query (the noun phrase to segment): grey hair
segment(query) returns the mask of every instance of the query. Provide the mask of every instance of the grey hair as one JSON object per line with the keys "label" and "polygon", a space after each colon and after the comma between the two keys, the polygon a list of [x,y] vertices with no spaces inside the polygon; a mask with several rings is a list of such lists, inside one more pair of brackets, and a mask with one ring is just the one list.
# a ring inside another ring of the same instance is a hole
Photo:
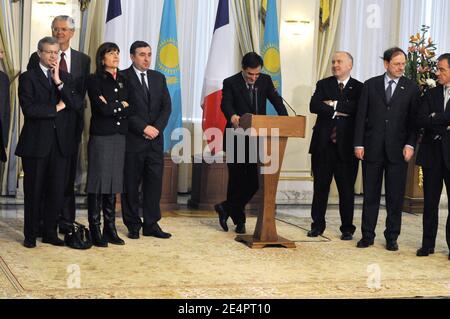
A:
{"label": "grey hair", "polygon": [[51,45],[58,44],[58,42],[56,38],[47,36],[41,39],[38,43],[38,51],[43,51],[43,48],[45,44],[49,44]]}
{"label": "grey hair", "polygon": [[349,52],[345,51],[337,51],[334,53],[342,53],[346,55],[347,55],[347,56],[350,60],[352,62],[352,66],[354,63],[354,59],[353,57]]}
{"label": "grey hair", "polygon": [[67,21],[68,24],[70,29],[73,30],[75,29],[75,21],[72,17],[65,15],[59,15],[54,18],[51,25],[52,30],[56,21]]}

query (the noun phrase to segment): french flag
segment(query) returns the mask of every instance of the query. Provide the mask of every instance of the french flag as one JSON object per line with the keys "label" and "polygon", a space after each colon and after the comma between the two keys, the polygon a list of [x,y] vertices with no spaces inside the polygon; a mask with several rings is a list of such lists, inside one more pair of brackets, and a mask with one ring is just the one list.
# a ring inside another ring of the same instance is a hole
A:
{"label": "french flag", "polygon": [[219,0],[215,26],[212,40],[206,69],[202,95],[202,106],[203,110],[202,127],[207,139],[212,154],[222,151],[222,139],[207,129],[215,128],[221,130],[223,135],[226,124],[226,120],[221,110],[221,102],[222,96],[223,80],[237,73],[239,69],[239,45],[235,30],[235,25],[232,17],[229,11],[229,0]]}
{"label": "french flag", "polygon": [[126,68],[129,61],[128,54],[127,56],[128,48],[128,41],[127,36],[128,32],[122,9],[121,0],[109,0],[106,13],[106,21],[104,39],[107,42],[114,42],[119,46],[120,50],[120,69]]}

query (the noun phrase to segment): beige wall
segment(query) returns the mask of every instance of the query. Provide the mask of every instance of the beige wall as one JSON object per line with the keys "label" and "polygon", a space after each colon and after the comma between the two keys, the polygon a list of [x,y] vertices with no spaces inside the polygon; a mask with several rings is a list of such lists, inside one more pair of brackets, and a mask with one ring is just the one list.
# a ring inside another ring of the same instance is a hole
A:
{"label": "beige wall", "polygon": [[[309,114],[309,102],[315,86],[315,77],[314,70],[316,55],[316,37],[314,31],[318,29],[317,20],[320,0],[299,1],[295,0],[281,0],[280,29],[280,45],[283,91],[283,96],[295,110],[297,114],[307,116],[306,139],[293,139],[289,141],[285,157],[277,198],[277,203],[310,203],[312,192],[312,182],[310,170],[310,158],[308,151],[312,127],[315,121],[315,117]],[[303,30],[303,35],[293,35],[291,24],[287,24],[285,20],[305,20],[310,22]]]}

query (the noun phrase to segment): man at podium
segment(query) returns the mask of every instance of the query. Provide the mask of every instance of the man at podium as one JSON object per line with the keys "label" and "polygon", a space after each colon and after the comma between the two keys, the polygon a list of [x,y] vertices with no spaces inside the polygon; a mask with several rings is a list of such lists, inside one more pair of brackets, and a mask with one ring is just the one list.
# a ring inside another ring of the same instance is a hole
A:
{"label": "man at podium", "polygon": [[[253,51],[245,55],[242,60],[242,71],[224,80],[223,84],[221,109],[227,121],[226,132],[230,133],[231,130],[240,128],[240,117],[247,113],[262,115],[266,115],[266,100],[270,101],[279,115],[288,115],[282,99],[276,90],[270,76],[262,73],[263,59]],[[228,176],[227,199],[223,202],[215,205],[215,209],[219,216],[219,222],[224,231],[228,231],[227,220],[230,216],[236,227],[235,232],[243,235],[246,231],[245,226],[246,219],[245,214],[245,206],[259,189],[257,161],[250,161],[256,156],[250,156],[250,152],[255,150],[249,147],[250,141],[249,137],[245,137],[245,147],[237,148],[237,136],[233,134],[228,135],[233,137],[234,157],[230,160],[227,156]],[[226,152],[226,133],[223,148]],[[237,160],[245,154],[245,161]]]}

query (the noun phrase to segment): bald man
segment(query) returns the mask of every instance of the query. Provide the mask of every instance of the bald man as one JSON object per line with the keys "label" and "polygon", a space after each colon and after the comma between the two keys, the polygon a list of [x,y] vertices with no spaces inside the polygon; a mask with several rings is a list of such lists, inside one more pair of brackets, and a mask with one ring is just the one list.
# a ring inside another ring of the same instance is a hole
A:
{"label": "bald man", "polygon": [[356,109],[362,90],[363,84],[350,76],[353,65],[353,58],[349,52],[335,52],[332,59],[332,76],[319,81],[310,103],[310,112],[318,115],[314,128],[309,152],[312,156],[312,170],[314,177],[314,193],[311,213],[312,219],[311,229],[308,233],[308,237],[316,237],[322,235],[326,227],[325,215],[326,213],[331,182],[334,176],[339,193],[339,210],[341,218],[341,240],[352,240],[356,228],[353,224],[354,206],[354,188],[358,167],[358,163],[353,150],[353,141]]}

